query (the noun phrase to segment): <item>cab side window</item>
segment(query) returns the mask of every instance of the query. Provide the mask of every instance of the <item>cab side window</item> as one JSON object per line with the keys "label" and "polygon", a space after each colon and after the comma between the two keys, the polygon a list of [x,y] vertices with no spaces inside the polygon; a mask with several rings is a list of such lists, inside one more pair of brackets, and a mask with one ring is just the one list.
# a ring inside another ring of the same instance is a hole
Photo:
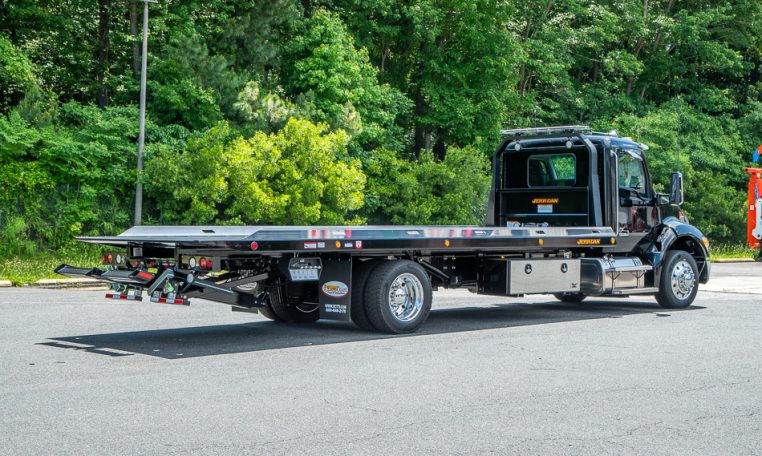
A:
{"label": "cab side window", "polygon": [[644,164],[642,160],[625,151],[618,153],[618,177],[620,189],[625,190],[633,191],[640,195],[645,196],[647,193]]}

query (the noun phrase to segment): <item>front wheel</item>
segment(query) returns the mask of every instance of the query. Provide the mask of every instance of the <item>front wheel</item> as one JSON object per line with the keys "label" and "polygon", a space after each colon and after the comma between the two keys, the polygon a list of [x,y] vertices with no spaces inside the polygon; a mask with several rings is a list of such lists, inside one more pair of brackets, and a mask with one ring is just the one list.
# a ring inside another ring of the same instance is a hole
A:
{"label": "front wheel", "polygon": [[660,281],[659,290],[656,296],[657,301],[662,307],[669,308],[685,308],[691,305],[697,295],[698,289],[698,268],[694,258],[688,253],[684,251],[673,250],[667,252],[663,260],[660,276]]}
{"label": "front wheel", "polygon": [[375,329],[382,332],[393,333],[408,333],[413,332],[421,326],[427,318],[432,304],[432,287],[426,271],[417,263],[407,260],[397,260],[383,263],[374,268],[368,277],[364,295],[364,305],[368,319]]}

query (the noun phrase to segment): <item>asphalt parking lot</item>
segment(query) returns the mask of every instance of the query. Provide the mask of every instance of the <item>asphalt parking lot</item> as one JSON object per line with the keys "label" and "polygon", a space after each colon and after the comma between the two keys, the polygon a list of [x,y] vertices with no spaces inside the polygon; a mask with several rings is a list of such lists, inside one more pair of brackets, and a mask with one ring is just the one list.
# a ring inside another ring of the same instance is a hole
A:
{"label": "asphalt parking lot", "polygon": [[561,304],[546,296],[518,299],[482,297],[458,291],[435,293],[435,309],[422,332],[401,338],[367,333],[348,325],[324,322],[302,326],[272,323],[257,315],[231,312],[228,307],[199,300],[190,307],[106,301],[102,291],[19,289],[0,289],[0,454],[463,454],[762,454],[762,263],[737,265],[714,265],[713,280],[691,308],[679,311],[660,309],[652,298],[594,299],[579,305]]}

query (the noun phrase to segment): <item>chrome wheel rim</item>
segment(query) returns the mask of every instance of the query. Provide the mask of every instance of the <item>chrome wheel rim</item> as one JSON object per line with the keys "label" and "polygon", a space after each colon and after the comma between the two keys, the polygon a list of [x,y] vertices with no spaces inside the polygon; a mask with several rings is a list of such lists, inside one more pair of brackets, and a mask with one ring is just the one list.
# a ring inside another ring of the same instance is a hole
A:
{"label": "chrome wheel rim", "polygon": [[671,279],[671,287],[674,294],[679,299],[684,300],[688,298],[694,290],[696,282],[694,272],[689,263],[685,260],[681,260],[676,263],[672,270]]}
{"label": "chrome wheel rim", "polygon": [[418,277],[410,273],[402,273],[393,280],[389,290],[388,299],[389,308],[393,317],[400,322],[409,322],[416,319],[419,315],[423,307],[424,299],[424,288]]}

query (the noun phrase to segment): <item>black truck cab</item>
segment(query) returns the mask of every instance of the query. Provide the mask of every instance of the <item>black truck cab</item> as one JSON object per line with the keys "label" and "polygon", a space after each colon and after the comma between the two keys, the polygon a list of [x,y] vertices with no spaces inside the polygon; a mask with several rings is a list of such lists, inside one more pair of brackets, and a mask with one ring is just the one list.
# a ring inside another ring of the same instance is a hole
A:
{"label": "black truck cab", "polygon": [[674,246],[691,254],[699,267],[701,282],[705,283],[709,277],[708,241],[698,229],[688,223],[683,216],[675,217],[682,202],[682,176],[674,172],[669,195],[655,193],[647,164],[646,145],[618,136],[615,131],[607,133],[593,132],[586,126],[566,126],[562,127],[536,128],[503,131],[505,138],[493,157],[493,182],[489,201],[486,224],[492,226],[548,226],[610,227],[616,234],[616,246],[608,252],[615,254],[633,254],[653,263],[657,267],[663,254]]}

